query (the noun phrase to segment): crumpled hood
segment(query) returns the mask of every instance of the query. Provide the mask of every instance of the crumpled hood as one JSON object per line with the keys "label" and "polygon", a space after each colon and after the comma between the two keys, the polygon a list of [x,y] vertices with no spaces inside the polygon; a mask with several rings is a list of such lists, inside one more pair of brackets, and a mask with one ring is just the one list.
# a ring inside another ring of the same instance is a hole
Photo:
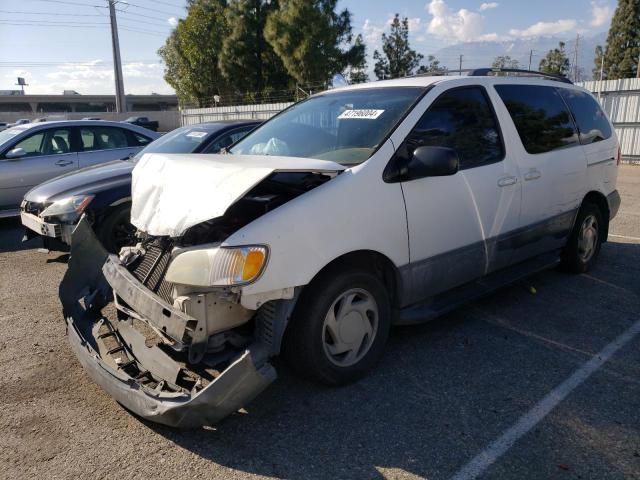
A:
{"label": "crumpled hood", "polygon": [[228,208],[257,184],[275,171],[300,172],[337,172],[346,169],[342,165],[328,161],[304,158],[248,155],[154,154],[144,154],[133,170],[131,223],[142,231],[154,236],[180,236],[189,228],[201,222],[222,216]]}

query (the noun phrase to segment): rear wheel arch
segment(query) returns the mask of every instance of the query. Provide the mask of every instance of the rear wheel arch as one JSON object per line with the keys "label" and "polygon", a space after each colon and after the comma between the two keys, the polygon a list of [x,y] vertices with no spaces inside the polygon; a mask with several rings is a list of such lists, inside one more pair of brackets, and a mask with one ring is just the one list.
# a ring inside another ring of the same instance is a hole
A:
{"label": "rear wheel arch", "polygon": [[[609,205],[606,197],[603,193],[594,190],[587,193],[583,199],[580,209],[587,203],[595,204],[599,209],[602,215],[603,221],[604,233],[603,231],[602,241],[606,242],[608,238],[609,222],[610,218],[610,214]],[[576,219],[578,217],[576,214]]]}

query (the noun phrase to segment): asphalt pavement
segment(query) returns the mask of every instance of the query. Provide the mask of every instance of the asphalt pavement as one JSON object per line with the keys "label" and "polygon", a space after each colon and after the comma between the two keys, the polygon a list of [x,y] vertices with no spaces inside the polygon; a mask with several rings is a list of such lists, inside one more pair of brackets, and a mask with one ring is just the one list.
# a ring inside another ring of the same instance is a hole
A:
{"label": "asphalt pavement", "polygon": [[322,387],[295,376],[282,362],[275,362],[280,378],[245,409],[210,428],[182,432],[142,421],[122,408],[87,378],[68,345],[56,290],[66,267],[66,255],[38,252],[38,241],[22,245],[19,222],[0,219],[0,478],[281,478],[304,479],[353,478],[428,478],[601,479],[640,478],[640,280],[640,167],[622,166],[618,183],[623,203],[595,269],[587,275],[571,275],[554,270],[540,273],[428,324],[393,329],[383,362],[366,379],[343,388]]}

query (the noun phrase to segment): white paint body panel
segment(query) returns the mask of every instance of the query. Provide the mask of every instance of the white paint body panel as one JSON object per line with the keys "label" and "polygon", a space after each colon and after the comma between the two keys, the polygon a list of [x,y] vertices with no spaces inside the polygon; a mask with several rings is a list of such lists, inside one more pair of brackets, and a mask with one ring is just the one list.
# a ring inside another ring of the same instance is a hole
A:
{"label": "white paint body panel", "polygon": [[212,155],[191,154],[146,154],[139,161],[132,173],[132,200],[131,223],[139,229],[154,236],[179,236],[191,226],[223,215],[228,207],[244,195],[254,186],[275,171],[320,171],[335,172],[343,170],[343,166],[332,162],[319,160],[271,156]]}
{"label": "white paint body panel", "polygon": [[[517,228],[519,224],[520,204],[520,182],[516,181],[513,185],[499,187],[498,180],[504,177],[518,177],[518,168],[511,154],[507,153],[503,161],[470,169],[462,170],[452,176],[424,178],[402,183],[406,203],[408,224],[411,262],[419,261],[478,242],[484,241]],[[428,110],[428,106],[447,90],[461,86],[482,86],[490,93],[482,81],[474,82],[462,78],[445,82],[434,87],[408,117],[406,123],[393,134],[394,144],[400,145],[423,114]],[[490,263],[489,250],[485,247],[485,273]],[[505,138],[506,152],[511,152],[511,146]]]}
{"label": "white paint body panel", "polygon": [[397,267],[409,263],[406,218],[401,188],[399,184],[387,184],[382,181],[382,172],[394,151],[391,141],[387,141],[366,163],[346,170],[335,178],[259,218],[230,236],[222,245],[268,244],[270,248],[270,257],[263,274],[256,282],[242,288],[243,295],[252,295],[294,286],[305,285],[326,265],[341,255],[358,250],[370,250],[386,255]]}

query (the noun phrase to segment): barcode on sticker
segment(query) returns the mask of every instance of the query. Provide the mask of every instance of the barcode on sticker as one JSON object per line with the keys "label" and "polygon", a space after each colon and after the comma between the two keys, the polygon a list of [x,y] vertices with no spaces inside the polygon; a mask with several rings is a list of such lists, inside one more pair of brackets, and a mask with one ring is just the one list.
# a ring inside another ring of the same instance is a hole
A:
{"label": "barcode on sticker", "polygon": [[351,110],[346,110],[339,115],[337,119],[377,119],[385,110],[369,109],[353,109]]}

